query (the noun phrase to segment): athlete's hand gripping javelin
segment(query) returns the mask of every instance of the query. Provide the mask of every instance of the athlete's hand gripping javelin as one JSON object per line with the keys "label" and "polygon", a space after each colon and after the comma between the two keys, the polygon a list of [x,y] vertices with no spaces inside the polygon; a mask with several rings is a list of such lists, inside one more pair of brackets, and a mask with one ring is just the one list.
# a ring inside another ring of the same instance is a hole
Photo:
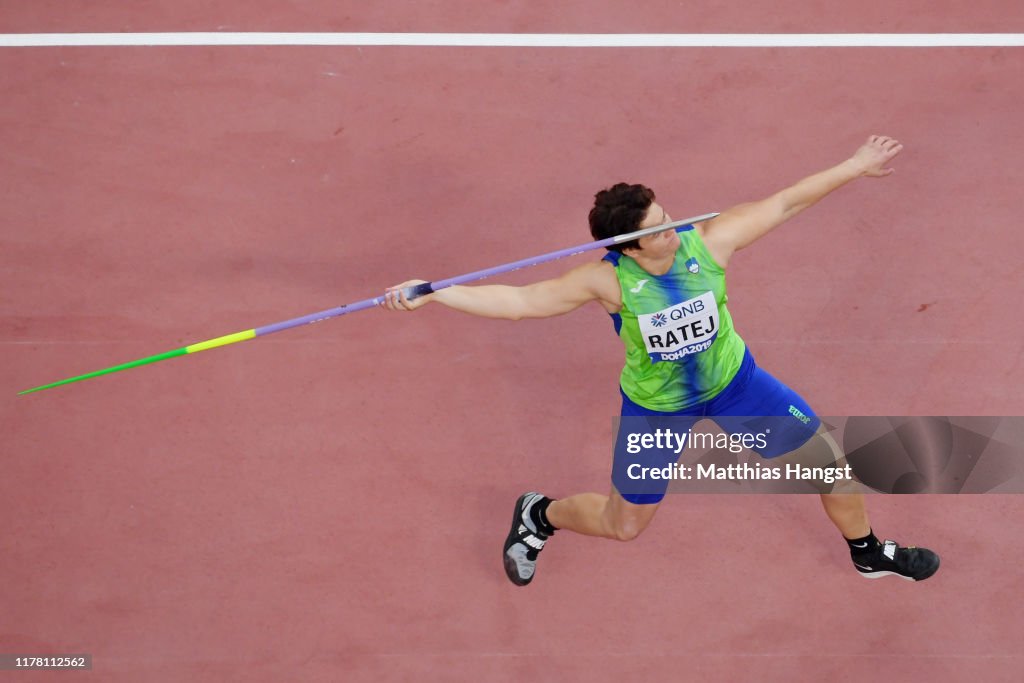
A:
{"label": "athlete's hand gripping javelin", "polygon": [[432,294],[417,297],[411,300],[407,298],[404,289],[428,282],[424,280],[412,279],[386,289],[385,299],[381,304],[382,307],[395,311],[412,311],[428,303],[433,299],[434,295]]}

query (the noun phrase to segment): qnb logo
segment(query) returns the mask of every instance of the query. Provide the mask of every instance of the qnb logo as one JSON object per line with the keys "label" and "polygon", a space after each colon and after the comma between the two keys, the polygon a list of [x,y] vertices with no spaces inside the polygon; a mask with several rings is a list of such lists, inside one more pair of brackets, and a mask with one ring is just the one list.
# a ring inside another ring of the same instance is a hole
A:
{"label": "qnb logo", "polygon": [[789,409],[789,413],[805,424],[807,424],[812,420],[807,416],[794,406],[790,404]]}
{"label": "qnb logo", "polygon": [[657,327],[661,327],[667,323],[669,318],[673,321],[680,321],[684,319],[698,314],[705,311],[704,301],[697,299],[676,306],[667,312],[664,311],[656,313],[651,316],[651,324]]}

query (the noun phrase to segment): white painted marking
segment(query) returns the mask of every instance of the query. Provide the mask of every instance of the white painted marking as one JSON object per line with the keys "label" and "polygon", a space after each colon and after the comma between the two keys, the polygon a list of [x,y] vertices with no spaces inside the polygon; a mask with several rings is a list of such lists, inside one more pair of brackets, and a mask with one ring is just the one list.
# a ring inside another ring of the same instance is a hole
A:
{"label": "white painted marking", "polygon": [[463,47],[834,47],[1024,47],[1024,33],[921,33],[917,34],[855,33],[791,34],[522,34],[498,33],[422,33],[177,32],[173,33],[94,33],[0,34],[0,47],[138,46],[413,46]]}

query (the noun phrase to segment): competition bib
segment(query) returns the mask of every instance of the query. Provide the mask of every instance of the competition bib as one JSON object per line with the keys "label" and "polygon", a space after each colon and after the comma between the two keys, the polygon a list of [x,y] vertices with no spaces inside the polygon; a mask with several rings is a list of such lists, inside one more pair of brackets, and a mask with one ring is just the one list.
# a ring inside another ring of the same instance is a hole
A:
{"label": "competition bib", "polygon": [[652,362],[671,361],[678,360],[688,355],[705,351],[710,347],[716,338],[719,327],[719,312],[713,292],[709,291],[697,297],[663,309],[658,312],[638,314],[637,318],[646,349]]}

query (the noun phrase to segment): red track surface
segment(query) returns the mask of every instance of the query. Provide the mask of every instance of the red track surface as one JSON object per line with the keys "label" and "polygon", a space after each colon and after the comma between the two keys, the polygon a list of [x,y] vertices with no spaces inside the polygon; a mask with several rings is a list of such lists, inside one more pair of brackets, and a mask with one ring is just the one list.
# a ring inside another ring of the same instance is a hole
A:
{"label": "red track surface", "polygon": [[[513,324],[475,319],[437,308],[401,318],[376,311],[17,399],[19,389],[373,295],[406,277],[444,277],[586,240],[585,217],[593,191],[623,178],[650,183],[674,216],[714,210],[767,193],[846,154],[870,132],[893,133],[907,144],[894,177],[849,186],[733,260],[730,310],[761,364],[802,392],[821,414],[1024,414],[1020,303],[1024,288],[1019,210],[1023,50],[562,50],[362,48],[93,49],[0,50],[0,231],[0,425],[3,441],[0,651],[92,652],[96,669],[74,680],[859,680],[876,674],[897,680],[1016,680],[1023,664],[1020,496],[873,497],[870,511],[879,534],[938,549],[944,568],[925,584],[863,581],[850,570],[843,545],[813,496],[671,496],[643,538],[627,546],[561,533],[546,551],[535,584],[517,590],[502,575],[498,554],[514,496],[533,486],[557,496],[606,488],[621,347],[597,307],[558,319]],[[113,9],[76,19],[74,30],[268,29],[363,30],[612,30],[597,23],[507,23],[525,4],[510,3],[500,21],[438,26],[418,16],[381,22],[373,13],[323,26],[299,15],[243,24],[189,16],[112,19]],[[619,24],[613,30],[932,30],[938,20],[754,25]],[[941,30],[1021,30],[988,22],[999,2],[980,2],[975,18],[950,16]],[[4,30],[71,30],[20,6],[7,13]],[[562,262],[509,277],[520,283],[562,271]]]}
{"label": "red track surface", "polygon": [[252,0],[244,4],[233,0],[136,0],[131,3],[97,2],[69,17],[68,5],[60,0],[35,0],[29,4],[6,1],[0,21],[1,32],[237,31],[500,32],[724,33],[881,32],[1020,32],[1024,27],[1024,6],[1012,0],[904,0],[896,6],[886,0],[859,0],[855,3],[838,3],[821,0],[751,0],[747,2],[648,0],[640,4],[626,0],[568,0],[547,4],[521,0],[482,3],[474,0],[438,0],[366,3],[358,0],[339,0],[329,3]]}

